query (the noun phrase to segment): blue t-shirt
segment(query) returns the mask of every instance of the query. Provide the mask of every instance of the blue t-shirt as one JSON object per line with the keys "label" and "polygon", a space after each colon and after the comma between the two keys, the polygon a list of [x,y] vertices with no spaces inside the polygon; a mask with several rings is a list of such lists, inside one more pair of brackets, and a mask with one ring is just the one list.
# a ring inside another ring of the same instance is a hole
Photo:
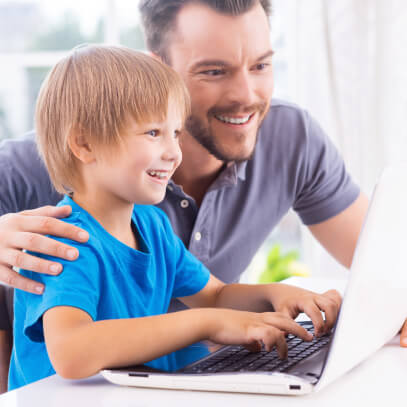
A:
{"label": "blue t-shirt", "polygon": [[[58,276],[47,276],[21,269],[21,274],[45,284],[44,294],[39,296],[18,290],[15,291],[14,344],[10,366],[9,385],[10,390],[43,378],[55,373],[47,354],[43,333],[42,316],[48,309],[58,306],[69,306],[81,309],[89,314],[93,321],[112,319],[133,318],[156,315],[166,313],[171,299],[195,294],[205,286],[209,278],[209,272],[184,246],[182,242],[173,232],[165,213],[153,206],[135,205],[132,220],[138,239],[140,250],[134,250],[112,236],[91,216],[71,199],[66,196],[58,205],[69,204],[72,208],[72,214],[65,221],[89,231],[89,242],[82,244],[61,238],[57,239],[78,248],[81,256],[74,262],[62,261],[65,270]],[[167,359],[165,356],[148,363],[152,368],[168,370]],[[53,260],[61,261],[49,256],[40,256]]]}

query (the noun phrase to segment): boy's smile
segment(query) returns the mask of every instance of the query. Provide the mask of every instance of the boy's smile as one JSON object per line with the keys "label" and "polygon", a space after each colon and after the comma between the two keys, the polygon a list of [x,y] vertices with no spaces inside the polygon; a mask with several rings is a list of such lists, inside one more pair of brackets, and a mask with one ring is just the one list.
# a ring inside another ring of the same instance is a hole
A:
{"label": "boy's smile", "polygon": [[182,156],[179,144],[178,137],[182,127],[182,120],[179,111],[170,100],[167,116],[162,120],[138,124],[133,118],[129,118],[128,123],[122,134],[122,143],[105,154],[96,155],[93,163],[85,168],[83,173],[86,184],[86,202],[94,206],[99,206],[102,201],[104,207],[112,208],[130,207],[134,204],[157,204],[164,199],[168,182],[181,161]]}

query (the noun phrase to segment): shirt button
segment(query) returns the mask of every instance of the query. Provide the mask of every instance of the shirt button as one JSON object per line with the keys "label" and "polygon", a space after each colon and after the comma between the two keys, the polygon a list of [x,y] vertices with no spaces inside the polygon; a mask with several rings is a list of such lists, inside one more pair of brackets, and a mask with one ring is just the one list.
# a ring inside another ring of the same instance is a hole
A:
{"label": "shirt button", "polygon": [[187,208],[189,205],[189,204],[188,200],[184,199],[180,202],[181,207],[183,208]]}
{"label": "shirt button", "polygon": [[167,185],[168,190],[173,191],[173,187],[171,185]]}
{"label": "shirt button", "polygon": [[196,241],[200,241],[202,237],[202,236],[200,232],[196,232],[194,237]]}

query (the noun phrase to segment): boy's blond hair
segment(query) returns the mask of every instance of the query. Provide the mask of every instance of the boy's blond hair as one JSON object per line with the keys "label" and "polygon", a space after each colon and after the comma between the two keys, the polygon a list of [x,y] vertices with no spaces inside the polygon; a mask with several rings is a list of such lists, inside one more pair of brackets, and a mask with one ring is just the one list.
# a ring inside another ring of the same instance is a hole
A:
{"label": "boy's blond hair", "polygon": [[80,181],[77,161],[69,146],[69,139],[73,134],[80,135],[93,147],[114,147],[120,144],[123,137],[123,131],[129,118],[133,118],[137,123],[142,125],[152,121],[160,121],[165,119],[169,103],[176,103],[184,120],[189,113],[190,105],[188,92],[181,78],[171,68],[144,54],[124,47],[95,45],[76,48],[53,68],[42,85],[36,106],[35,123],[39,151],[45,163],[52,181],[57,191],[64,193],[73,191]]}

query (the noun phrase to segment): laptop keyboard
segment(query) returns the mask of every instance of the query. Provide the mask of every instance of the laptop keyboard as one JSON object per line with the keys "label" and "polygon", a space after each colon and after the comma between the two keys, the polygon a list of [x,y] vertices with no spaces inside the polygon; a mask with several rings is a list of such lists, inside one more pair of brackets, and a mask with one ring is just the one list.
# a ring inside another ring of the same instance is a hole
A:
{"label": "laptop keyboard", "polygon": [[[299,338],[289,334],[286,339],[288,347],[288,354],[287,359],[280,359],[275,348],[270,352],[263,350],[259,352],[251,352],[242,346],[227,346],[202,361],[187,367],[182,370],[186,373],[220,373],[250,371],[268,371],[285,372],[293,367],[301,361],[317,352],[328,344],[331,333],[318,338],[314,338],[311,342],[306,342]],[[308,331],[314,334],[313,325],[308,322],[299,323]]]}

